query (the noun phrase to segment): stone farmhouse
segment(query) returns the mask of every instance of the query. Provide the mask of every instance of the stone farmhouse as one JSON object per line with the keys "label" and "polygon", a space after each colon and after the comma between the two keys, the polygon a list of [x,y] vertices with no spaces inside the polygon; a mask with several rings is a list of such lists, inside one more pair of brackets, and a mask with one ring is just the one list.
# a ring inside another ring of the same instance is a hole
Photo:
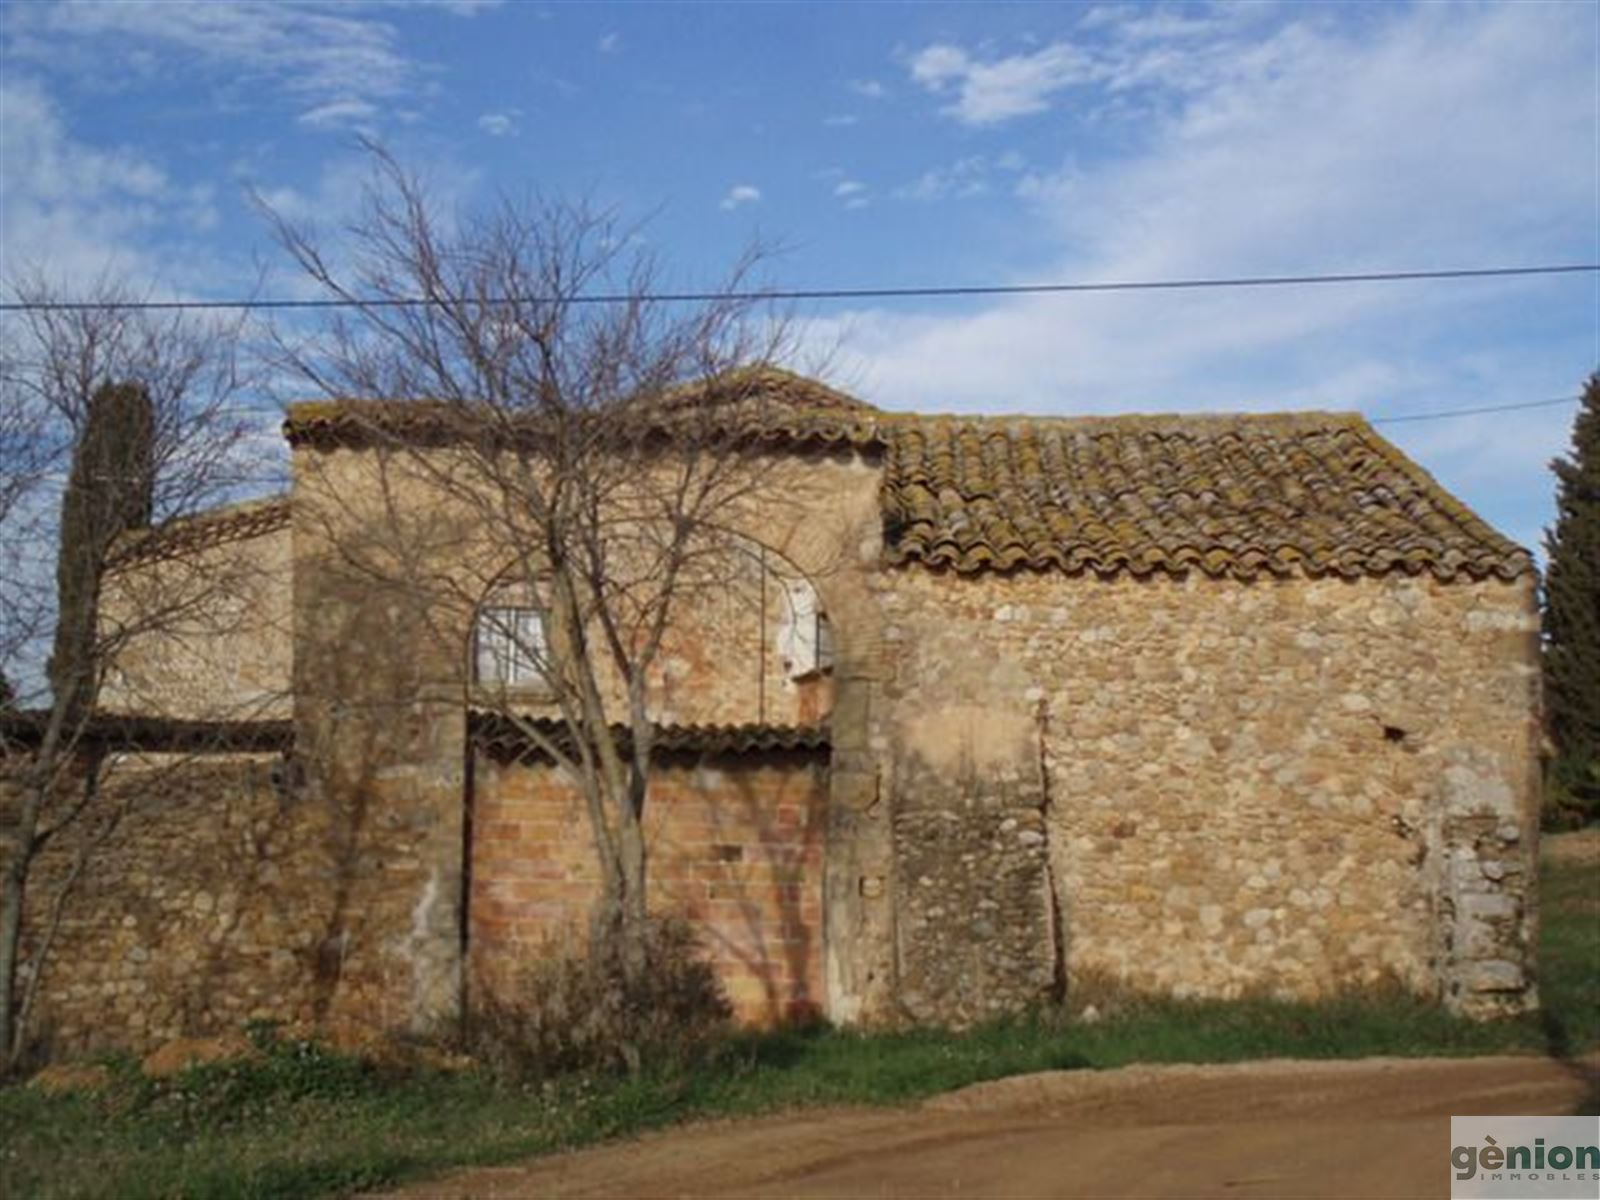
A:
{"label": "stone farmhouse", "polygon": [[[1533,879],[1539,765],[1535,566],[1357,415],[1334,413],[979,418],[881,411],[810,380],[771,371],[768,415],[745,447],[781,485],[743,531],[757,552],[729,599],[682,613],[654,696],[661,748],[646,816],[656,908],[689,917],[742,1017],[759,1022],[815,1013],[840,1022],[971,1022],[1097,981],[1188,996],[1308,995],[1394,983],[1475,1016],[1535,1005]],[[71,896],[39,990],[39,1022],[63,1046],[145,1042],[263,1019],[408,1029],[448,1021],[582,927],[597,870],[574,788],[504,716],[506,700],[538,713],[539,687],[500,635],[540,619],[537,598],[495,590],[497,554],[418,483],[376,485],[388,438],[448,456],[406,406],[350,403],[292,408],[284,427],[294,462],[289,493],[149,531],[120,552],[107,612],[165,574],[223,562],[242,567],[225,631],[164,634],[131,647],[107,686],[107,744],[134,773],[176,753],[201,722],[227,721],[235,736],[172,776],[160,803],[140,806]],[[477,604],[421,614],[347,568],[334,529],[354,511],[385,528],[437,573],[458,575]],[[67,868],[62,850],[39,886]]]}

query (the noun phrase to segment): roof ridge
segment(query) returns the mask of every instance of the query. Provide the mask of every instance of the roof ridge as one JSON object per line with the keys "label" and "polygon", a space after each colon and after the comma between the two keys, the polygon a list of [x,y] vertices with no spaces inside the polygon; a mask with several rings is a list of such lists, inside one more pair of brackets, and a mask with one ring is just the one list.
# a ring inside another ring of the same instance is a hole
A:
{"label": "roof ridge", "polygon": [[1176,411],[1160,412],[1041,414],[1035,413],[930,413],[908,410],[881,410],[880,423],[888,427],[929,423],[946,423],[960,425],[1022,425],[1071,427],[1101,424],[1112,426],[1223,426],[1239,424],[1321,428],[1355,428],[1369,425],[1361,413],[1351,410]]}

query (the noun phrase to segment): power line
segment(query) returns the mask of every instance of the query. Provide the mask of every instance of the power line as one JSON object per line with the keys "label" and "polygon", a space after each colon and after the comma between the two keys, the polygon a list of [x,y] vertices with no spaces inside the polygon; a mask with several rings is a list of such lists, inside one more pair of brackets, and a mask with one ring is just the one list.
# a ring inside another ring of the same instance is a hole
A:
{"label": "power line", "polygon": [[[676,303],[728,300],[828,300],[979,297],[1143,291],[1164,291],[1545,276],[1600,272],[1600,264],[1584,263],[1430,270],[1096,282],[1062,282],[1037,284],[835,288],[643,293],[607,292],[563,297],[560,302],[586,305],[631,302]],[[433,307],[460,301],[484,306],[550,302],[554,298],[531,295],[480,298],[413,297],[146,301],[0,301],[0,312],[58,312],[108,310],[179,311],[228,310],[307,310],[353,308],[402,308]]]}
{"label": "power line", "polygon": [[1569,396],[1542,400],[1403,415],[1372,417],[1367,418],[1371,425],[1423,421],[1550,407],[1581,402],[1581,396]]}

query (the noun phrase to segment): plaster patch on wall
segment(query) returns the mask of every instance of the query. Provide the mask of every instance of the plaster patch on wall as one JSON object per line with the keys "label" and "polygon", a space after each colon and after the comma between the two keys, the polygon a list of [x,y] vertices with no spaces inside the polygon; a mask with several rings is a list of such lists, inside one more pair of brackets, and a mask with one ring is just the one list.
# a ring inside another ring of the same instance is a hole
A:
{"label": "plaster patch on wall", "polygon": [[898,730],[899,740],[909,755],[919,758],[935,771],[947,772],[1026,763],[1032,755],[1036,721],[1026,710],[1008,710],[997,706],[953,705],[919,712],[901,723]]}
{"label": "plaster patch on wall", "polygon": [[430,1021],[437,1005],[438,972],[429,952],[436,947],[437,939],[432,928],[440,896],[440,874],[437,867],[433,867],[412,910],[412,923],[406,943],[405,958],[412,971],[411,1024],[417,1027],[426,1026]]}

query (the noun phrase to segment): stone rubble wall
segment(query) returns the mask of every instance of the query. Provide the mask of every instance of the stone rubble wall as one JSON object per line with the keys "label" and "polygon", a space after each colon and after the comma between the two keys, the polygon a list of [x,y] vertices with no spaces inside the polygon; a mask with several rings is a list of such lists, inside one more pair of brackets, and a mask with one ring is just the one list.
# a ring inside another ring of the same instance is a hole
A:
{"label": "stone rubble wall", "polygon": [[[45,962],[32,1032],[56,1054],[75,1054],[110,1048],[143,1050],[178,1037],[235,1033],[249,1020],[273,1020],[327,1029],[385,1031],[409,1025],[414,1003],[417,911],[412,896],[422,885],[419,853],[426,813],[353,809],[292,785],[278,756],[244,755],[193,759],[147,756],[112,765],[103,794],[81,824],[71,826],[47,846],[30,877],[23,943],[23,979],[31,978],[59,890],[88,837],[95,846],[67,896],[58,933]],[[111,834],[95,840],[112,814],[122,814]]]}
{"label": "stone rubble wall", "polygon": [[[839,644],[831,679],[773,677],[776,630],[744,619],[748,603],[706,604],[678,631],[657,691],[663,720],[797,722],[829,714],[833,746],[821,814],[820,917],[805,923],[806,963],[778,981],[779,996],[800,986],[839,1022],[970,1021],[1027,1005],[1091,977],[1178,995],[1315,994],[1390,980],[1478,1015],[1532,1004],[1537,784],[1537,620],[1531,580],[1441,583],[1430,577],[1255,580],[942,571],[883,565],[878,463],[852,452],[772,460],[773,498],[731,522],[816,584]],[[296,449],[293,528],[254,541],[292,583],[288,634],[261,633],[267,677],[292,647],[297,752],[309,778],[272,854],[282,929],[263,923],[252,954],[287,953],[321,983],[277,986],[290,1016],[319,1009],[423,1029],[457,1015],[464,973],[461,930],[485,914],[465,912],[465,707],[480,701],[467,678],[472,610],[508,561],[470,512],[427,491],[424,472],[367,452]],[[92,988],[149,982],[148,969],[77,961],[167,951],[217,919],[190,907],[108,943],[85,923],[78,934],[57,1028],[91,1039]],[[267,789],[228,783],[210,807],[196,797],[178,846],[231,845],[228,820],[273,824]],[[502,914],[510,945],[543,935],[556,898],[566,923],[590,885],[563,876],[569,896],[500,898],[536,907]],[[98,903],[146,888],[160,860],[152,840]],[[528,778],[502,786],[506,803],[558,804],[560,788]],[[154,1017],[161,1030],[223,1020],[223,1012],[193,1006]],[[225,1013],[254,1011],[261,992],[242,965]],[[686,813],[724,784],[670,784]],[[190,664],[213,696],[254,685]],[[199,905],[182,873],[164,883],[163,905]],[[138,692],[178,697],[177,679],[144,669]],[[744,880],[703,878],[702,846],[683,860],[695,887]],[[438,588],[434,595],[384,582],[389,570]],[[199,892],[217,905],[237,862]],[[510,858],[484,878],[510,883]],[[748,1005],[759,993],[728,975]],[[816,877],[806,841],[804,887]]]}
{"label": "stone rubble wall", "polygon": [[[817,1015],[823,1007],[822,950],[822,881],[827,792],[826,755],[774,754],[759,758],[709,758],[703,761],[667,760],[653,781],[645,819],[652,911],[689,919],[739,1018],[756,1024]],[[519,972],[551,953],[581,953],[591,905],[598,893],[598,864],[581,796],[553,765],[496,763],[479,757],[474,769],[470,977],[474,990],[514,1004]]]}
{"label": "stone rubble wall", "polygon": [[1530,583],[1442,583],[1426,578],[1254,582],[1008,575],[969,577],[902,569],[882,598],[892,669],[874,725],[894,803],[898,987],[912,1016],[962,1021],[1045,996],[1057,979],[1110,978],[1134,989],[1195,996],[1314,995],[1391,980],[1477,1015],[1519,1009],[1534,1003],[1534,873],[1537,806],[1537,619]]}
{"label": "stone rubble wall", "polygon": [[894,733],[893,820],[896,921],[897,999],[900,1015],[913,1021],[964,1024],[1024,1007],[1046,994],[1056,979],[1052,948],[1056,935],[1046,860],[1045,785],[1032,726],[966,703],[959,694],[948,705],[930,706],[921,718]]}
{"label": "stone rubble wall", "polygon": [[127,631],[126,642],[117,649],[98,702],[107,711],[153,717],[250,720],[288,717],[292,714],[292,540],[290,527],[283,525],[262,533],[200,546],[171,557],[137,561],[108,573],[101,601],[101,628],[108,637]]}
{"label": "stone rubble wall", "polygon": [[[697,920],[742,1015],[761,1021],[817,1005],[834,1020],[969,1023],[1095,979],[1184,996],[1313,995],[1393,981],[1478,1016],[1534,1004],[1537,626],[1528,584],[1443,585],[1428,579],[1238,583],[1024,576],[961,578],[919,570],[883,573],[864,590],[884,616],[874,642],[856,608],[831,762],[667,765],[651,802],[656,900]],[[427,1027],[457,1012],[463,979],[499,987],[545,938],[582,927],[593,892],[592,860],[575,794],[547,767],[474,763],[471,861],[464,863],[466,769],[461,708],[413,688],[393,655],[393,677],[347,662],[369,688],[393,685],[405,700],[384,723],[342,683],[314,733],[332,747],[330,761],[303,779],[270,755],[116,762],[104,801],[127,810],[70,895],[40,990],[38,1030],[62,1051],[147,1046],[173,1037],[228,1032],[250,1018],[386,1029]],[[79,845],[75,831],[51,845],[32,880],[24,954],[26,978],[55,893]],[[333,606],[353,640],[392,645],[408,633],[384,604]],[[461,961],[463,867],[472,890],[467,963]]]}
{"label": "stone rubble wall", "polygon": [[[416,1028],[441,967],[434,959],[433,909],[456,905],[429,864],[434,818],[427,805],[396,805],[394,791],[352,808],[285,778],[284,760],[270,754],[198,758],[144,756],[113,765],[100,803],[44,851],[32,875],[24,928],[22,980],[31,980],[59,890],[87,837],[95,846],[68,893],[45,966],[31,1031],[55,1055],[74,1055],[115,1048],[143,1051],[175,1038],[235,1034],[250,1020],[275,1021],[351,1039]],[[824,754],[781,751],[758,758],[720,758],[664,765],[653,790],[648,829],[655,910],[683,915],[693,922],[740,1018],[757,1024],[815,1015],[824,1005],[822,881],[828,771]],[[595,860],[580,802],[552,767],[476,763],[469,940],[472,987],[513,1001],[518,970],[562,943],[579,949],[595,887]]]}

